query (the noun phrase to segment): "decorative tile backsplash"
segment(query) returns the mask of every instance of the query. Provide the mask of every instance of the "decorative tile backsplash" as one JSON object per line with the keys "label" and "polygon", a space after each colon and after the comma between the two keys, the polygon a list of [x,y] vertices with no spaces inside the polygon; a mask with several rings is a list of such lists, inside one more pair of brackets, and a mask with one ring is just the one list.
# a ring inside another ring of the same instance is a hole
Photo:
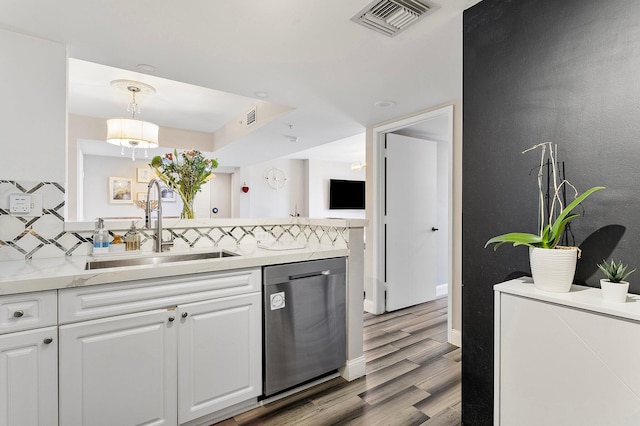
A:
{"label": "decorative tile backsplash", "polygon": [[[53,182],[19,182],[0,179],[0,261],[79,255],[87,255],[91,253],[91,245],[92,231],[64,232],[64,185]],[[173,228],[165,229],[164,238],[173,237],[175,248],[199,248],[203,249],[242,244],[256,244],[255,234],[260,233],[268,233],[269,240],[287,243],[292,241],[332,245],[338,247],[348,247],[348,228],[305,224],[261,224],[259,225],[227,226],[202,226],[191,228]],[[11,216],[9,212],[9,195],[17,193],[41,194],[43,198],[43,215],[39,217],[29,217]],[[153,230],[140,229],[143,251],[151,251],[153,246]],[[109,231],[112,237],[115,232]],[[125,234],[119,230],[117,234]]]}
{"label": "decorative tile backsplash", "polygon": [[[64,210],[65,190],[62,184],[54,182],[36,182],[0,180],[0,260],[13,260],[33,258],[63,256],[72,252],[74,248],[80,244],[77,239],[70,239],[64,235]],[[9,212],[9,195],[17,193],[37,194],[42,196],[43,202],[43,215],[39,217],[30,217],[12,216]]]}

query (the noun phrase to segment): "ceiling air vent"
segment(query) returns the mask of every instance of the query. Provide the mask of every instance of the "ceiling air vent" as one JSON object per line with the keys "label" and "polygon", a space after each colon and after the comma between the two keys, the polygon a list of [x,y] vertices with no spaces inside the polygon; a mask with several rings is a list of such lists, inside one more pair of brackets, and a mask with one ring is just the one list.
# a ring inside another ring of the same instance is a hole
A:
{"label": "ceiling air vent", "polygon": [[257,107],[253,107],[252,109],[247,112],[245,122],[247,127],[255,123],[256,121],[256,113]]}
{"label": "ceiling air vent", "polygon": [[431,8],[420,0],[375,0],[351,18],[351,20],[373,30],[392,37],[405,29],[414,23]]}

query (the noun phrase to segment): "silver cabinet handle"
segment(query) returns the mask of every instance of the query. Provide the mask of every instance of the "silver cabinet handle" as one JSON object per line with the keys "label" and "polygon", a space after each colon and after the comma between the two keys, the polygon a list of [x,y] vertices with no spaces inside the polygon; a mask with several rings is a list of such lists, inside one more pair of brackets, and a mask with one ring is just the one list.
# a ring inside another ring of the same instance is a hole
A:
{"label": "silver cabinet handle", "polygon": [[182,318],[187,318],[188,314],[187,312],[183,312],[182,314]]}
{"label": "silver cabinet handle", "polygon": [[19,318],[23,316],[24,315],[24,311],[22,310],[18,310],[13,313],[13,315],[14,317]]}
{"label": "silver cabinet handle", "polygon": [[175,317],[174,316],[170,316],[168,319],[169,322],[173,322],[175,319]]}
{"label": "silver cabinet handle", "polygon": [[49,337],[46,337],[43,341],[44,344],[49,344],[53,342],[53,338]]}

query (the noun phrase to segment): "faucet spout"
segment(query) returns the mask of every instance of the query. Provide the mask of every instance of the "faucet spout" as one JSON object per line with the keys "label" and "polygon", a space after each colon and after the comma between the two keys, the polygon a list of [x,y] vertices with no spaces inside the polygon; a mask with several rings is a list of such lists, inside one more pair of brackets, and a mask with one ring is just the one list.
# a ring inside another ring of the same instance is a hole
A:
{"label": "faucet spout", "polygon": [[173,246],[173,240],[163,241],[162,236],[162,194],[161,181],[158,179],[152,179],[148,185],[147,197],[145,209],[145,226],[150,229],[152,228],[152,223],[151,214],[152,210],[151,205],[151,190],[155,185],[157,197],[157,208],[155,209],[157,213],[156,230],[154,245],[154,251],[159,252],[165,251]]}

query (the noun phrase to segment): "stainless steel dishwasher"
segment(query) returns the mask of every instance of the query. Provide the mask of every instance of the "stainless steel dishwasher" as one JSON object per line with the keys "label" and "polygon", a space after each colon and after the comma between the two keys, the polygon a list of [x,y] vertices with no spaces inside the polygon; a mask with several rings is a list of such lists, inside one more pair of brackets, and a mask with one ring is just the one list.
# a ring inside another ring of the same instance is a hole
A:
{"label": "stainless steel dishwasher", "polygon": [[346,262],[345,257],[319,260],[272,266],[263,268],[264,332],[264,395],[269,396],[307,381],[331,372],[344,365],[346,361]]}

